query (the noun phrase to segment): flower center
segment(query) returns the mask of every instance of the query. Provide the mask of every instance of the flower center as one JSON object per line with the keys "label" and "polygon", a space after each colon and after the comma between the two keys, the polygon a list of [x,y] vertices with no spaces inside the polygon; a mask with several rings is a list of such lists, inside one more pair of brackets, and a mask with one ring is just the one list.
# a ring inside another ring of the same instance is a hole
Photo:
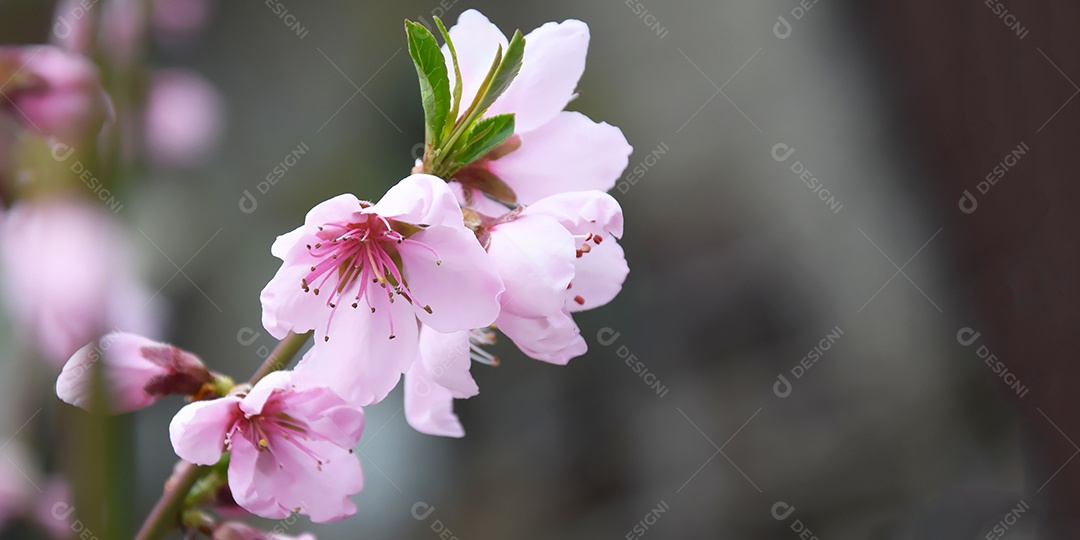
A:
{"label": "flower center", "polygon": [[[437,265],[442,263],[437,252],[425,244],[408,237],[420,230],[410,225],[390,220],[381,216],[366,214],[354,222],[329,222],[318,228],[318,243],[306,245],[310,254],[318,261],[301,281],[302,291],[318,296],[325,292],[327,306],[331,311],[324,340],[329,341],[329,328],[338,307],[344,302],[356,310],[362,301],[376,314],[377,306],[385,308],[390,322],[390,339],[394,339],[394,324],[389,308],[397,295],[431,314],[433,308],[420,302],[409,288],[402,274],[401,259],[397,246],[404,244],[420,246],[435,255]],[[383,293],[374,294],[368,283],[379,285]]]}

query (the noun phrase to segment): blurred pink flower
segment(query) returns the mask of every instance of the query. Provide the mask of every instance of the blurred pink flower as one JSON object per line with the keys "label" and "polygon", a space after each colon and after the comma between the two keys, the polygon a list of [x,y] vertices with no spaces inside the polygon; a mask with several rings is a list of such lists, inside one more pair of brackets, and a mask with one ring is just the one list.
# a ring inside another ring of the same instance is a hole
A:
{"label": "blurred pink flower", "polygon": [[107,0],[101,4],[99,39],[102,50],[116,67],[127,68],[141,53],[147,33],[148,14],[147,3],[142,0]]}
{"label": "blurred pink flower", "polygon": [[83,345],[110,331],[123,330],[145,335],[156,335],[161,317],[159,306],[152,295],[137,281],[130,264],[131,249],[121,231],[101,205],[73,197],[57,197],[21,201],[9,210],[0,224],[0,287],[19,333],[39,350],[45,358],[59,368]]}
{"label": "blurred pink flower", "polygon": [[85,57],[66,52],[54,46],[0,46],[0,70],[9,79],[0,90],[7,99],[0,101],[0,109],[6,110],[9,115],[36,135],[56,138],[69,144],[75,144],[100,132],[105,122],[112,114],[111,104],[101,85],[95,65]]}
{"label": "blurred pink flower", "polygon": [[155,30],[154,35],[155,39],[167,46],[171,46],[189,41],[198,36],[209,21],[213,10],[213,0],[154,0],[152,4],[152,24]]}
{"label": "blurred pink flower", "polygon": [[152,79],[145,113],[146,145],[150,159],[162,165],[172,167],[192,167],[204,164],[221,141],[224,131],[225,104],[223,99],[213,85],[195,72],[181,69],[172,69],[157,72]]}
{"label": "blurred pink flower", "polygon": [[95,18],[87,7],[87,0],[60,0],[55,6],[51,42],[69,52],[85,56],[92,54],[93,39],[94,35],[92,26]]}
{"label": "blurred pink flower", "polygon": [[[575,89],[584,71],[590,35],[588,26],[582,21],[568,20],[561,23],[548,22],[525,36],[526,43],[521,70],[506,92],[490,107],[485,116],[515,113],[515,134],[505,147],[494,151],[494,159],[482,159],[461,171],[456,177],[468,185],[470,178],[492,174],[507,184],[516,194],[518,203],[530,204],[550,195],[570,191],[611,189],[626,167],[632,149],[620,129],[605,123],[596,123],[581,113],[562,110],[576,97]],[[457,52],[462,78],[462,103],[471,103],[486,75],[499,47],[506,51],[508,41],[504,34],[478,11],[470,9],[460,15],[457,23],[449,31]],[[453,73],[452,61],[448,48],[443,46],[448,69]]]}
{"label": "blurred pink flower", "polygon": [[109,334],[77,351],[64,367],[56,383],[56,394],[65,402],[89,410],[91,405],[95,364],[100,361],[110,409],[115,413],[126,413],[148,406],[162,396],[174,394],[193,395],[214,379],[197,357],[172,345],[156,342],[137,335],[119,332]]}
{"label": "blurred pink flower", "polygon": [[288,536],[278,534],[270,532],[265,532],[243,523],[237,522],[224,522],[213,529],[211,536],[211,540],[316,540],[315,536],[309,533],[305,533],[298,537]]}
{"label": "blurred pink flower", "polygon": [[464,399],[477,395],[479,390],[470,373],[472,355],[471,337],[480,333],[466,330],[443,334],[424,325],[420,331],[417,359],[405,375],[405,393],[404,410],[407,421],[416,430],[426,434],[453,437],[464,437],[464,430],[458,418],[453,412],[453,399]]}
{"label": "blurred pink flower", "polygon": [[315,522],[333,521],[355,514],[356,508],[348,497],[361,491],[363,482],[360,464],[352,449],[360,438],[364,423],[362,411],[350,405],[329,388],[311,385],[292,372],[277,372],[269,375],[248,391],[213,400],[192,403],[180,410],[169,425],[173,448],[181,458],[194,464],[209,465],[218,462],[224,451],[232,451],[228,471],[229,487],[237,503],[254,514],[268,518],[285,518],[295,511],[307,515]]}
{"label": "blurred pink flower", "polygon": [[532,205],[513,211],[488,226],[487,252],[504,281],[506,292],[499,298],[503,308],[495,325],[530,357],[557,364],[566,364],[570,359],[586,352],[587,347],[570,313],[599,307],[611,301],[621,289],[629,270],[622,249],[615,240],[623,231],[622,209],[614,198],[600,190],[564,193],[547,197]]}
{"label": "blurred pink flower", "polygon": [[308,213],[304,225],[276,239],[271,252],[285,262],[262,292],[263,324],[270,333],[281,340],[288,332],[316,331],[314,350],[302,360],[297,369],[319,378],[351,402],[364,406],[382,400],[417,356],[418,320],[440,332],[451,332],[489,325],[497,317],[502,283],[472,232],[465,227],[461,210],[445,181],[430,175],[412,175],[390,189],[377,204],[365,203],[346,193],[319,204]]}
{"label": "blurred pink flower", "polygon": [[73,534],[74,510],[70,485],[66,480],[58,476],[53,476],[47,480],[40,493],[34,506],[34,519],[55,538],[68,538]]}

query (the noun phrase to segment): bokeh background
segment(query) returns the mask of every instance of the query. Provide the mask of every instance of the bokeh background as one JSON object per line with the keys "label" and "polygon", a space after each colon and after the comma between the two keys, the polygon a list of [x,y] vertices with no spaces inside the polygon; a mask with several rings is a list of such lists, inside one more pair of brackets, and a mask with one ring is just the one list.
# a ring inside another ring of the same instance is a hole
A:
{"label": "bokeh background", "polygon": [[[507,32],[574,17],[589,22],[592,36],[587,69],[571,108],[620,127],[636,150],[615,194],[626,213],[625,247],[632,272],[621,295],[610,305],[578,317],[591,351],[562,368],[536,362],[501,342],[499,368],[475,367],[481,395],[456,405],[468,435],[459,441],[416,434],[403,420],[400,390],[370,410],[360,452],[366,481],[356,518],[322,526],[297,518],[288,532],[314,531],[321,538],[509,539],[682,538],[845,539],[1074,538],[1078,427],[1070,404],[1075,313],[1068,306],[1076,287],[1074,253],[1070,145],[1076,139],[1079,62],[1075,45],[1076,11],[1053,2],[888,3],[829,0],[536,2],[402,0],[387,2],[217,2],[204,36],[183,46],[150,49],[148,65],[195,69],[216,86],[224,101],[225,134],[207,163],[189,167],[147,167],[123,194],[121,219],[132,231],[142,273],[170,310],[167,338],[240,379],[252,371],[275,342],[261,329],[258,293],[277,268],[268,248],[276,235],[296,227],[309,207],[345,190],[372,200],[409,172],[424,130],[415,73],[405,48],[402,19],[454,21],[465,8],[478,8]],[[180,400],[167,400],[121,421],[129,475],[110,479],[130,487],[132,527],[150,509],[174,460],[166,427]],[[51,395],[26,391],[22,374],[33,372],[5,323],[3,433],[14,434]],[[53,2],[0,0],[0,43],[48,41]],[[45,467],[53,464],[48,427],[64,410],[54,402],[27,428]],[[1022,142],[1032,148],[984,195],[976,186]],[[980,357],[992,353],[1026,388],[1022,396]],[[966,188],[978,199],[978,211],[968,214],[957,204]],[[287,169],[272,186],[259,186],[281,166]]]}

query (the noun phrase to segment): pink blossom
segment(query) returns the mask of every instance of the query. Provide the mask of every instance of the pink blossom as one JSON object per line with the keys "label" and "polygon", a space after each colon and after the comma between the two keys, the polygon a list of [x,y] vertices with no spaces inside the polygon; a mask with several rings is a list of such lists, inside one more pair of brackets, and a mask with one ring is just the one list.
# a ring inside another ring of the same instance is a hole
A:
{"label": "pink blossom", "polygon": [[244,523],[236,522],[225,522],[214,528],[211,535],[211,540],[316,540],[315,536],[309,533],[301,534],[299,537],[287,536],[270,532],[264,532]]}
{"label": "pink blossom", "polygon": [[102,49],[114,65],[121,68],[127,68],[139,55],[147,34],[148,26],[148,14],[147,3],[142,0],[109,0],[101,6],[99,41]]}
{"label": "pink blossom", "polygon": [[608,194],[597,191],[563,193],[547,197],[532,205],[494,220],[487,225],[487,249],[492,262],[504,280],[506,291],[500,299],[503,308],[495,325],[531,357],[558,364],[564,364],[588,350],[570,313],[594,308],[608,303],[618,294],[629,271],[622,249],[615,240],[623,231],[622,211],[617,201]]}
{"label": "pink blossom", "polygon": [[189,41],[197,36],[210,20],[213,8],[213,0],[154,0],[152,4],[152,20],[155,31],[154,37],[168,45]]}
{"label": "pink blossom", "polygon": [[1,46],[0,51],[0,71],[8,81],[1,89],[7,99],[0,101],[0,109],[6,109],[11,117],[37,135],[55,137],[71,145],[97,134],[112,113],[111,105],[100,83],[97,70],[93,63],[85,57],[66,52],[54,46]]}
{"label": "pink blossom", "polygon": [[405,395],[404,408],[407,421],[416,430],[426,434],[453,437],[464,437],[464,430],[458,418],[453,412],[453,399],[465,399],[478,394],[479,390],[469,371],[473,358],[486,363],[497,363],[494,358],[478,347],[492,342],[491,333],[477,330],[461,331],[444,334],[425,326],[420,330],[418,357],[405,375]]}
{"label": "pink blossom", "polygon": [[412,175],[390,189],[377,204],[365,203],[346,193],[318,205],[309,212],[303,226],[277,239],[271,252],[285,262],[262,292],[263,324],[279,340],[289,332],[315,331],[315,345],[296,370],[313,374],[352,402],[363,406],[382,400],[417,356],[418,320],[440,332],[452,332],[490,325],[499,312],[498,297],[504,287],[472,232],[466,228],[456,199],[444,181],[431,175]]}
{"label": "pink blossom", "polygon": [[277,372],[269,375],[249,390],[213,400],[192,403],[180,410],[169,425],[173,448],[181,458],[194,464],[209,465],[217,463],[225,451],[232,452],[227,474],[229,487],[237,503],[254,514],[268,518],[284,518],[295,512],[306,514],[316,523],[338,520],[355,513],[357,509],[348,497],[361,491],[363,482],[359,461],[352,451],[364,429],[363,413],[326,387],[309,385],[308,381],[291,372]]}
{"label": "pink blossom", "polygon": [[91,405],[95,366],[99,361],[105,384],[105,390],[110,410],[116,413],[130,412],[149,405],[164,395],[175,394],[194,395],[206,384],[212,381],[212,377],[197,357],[171,345],[156,342],[137,335],[125,333],[112,333],[95,342],[87,345],[75,353],[64,367],[56,383],[57,395],[65,402],[89,410]]}
{"label": "pink blossom", "polygon": [[[632,149],[619,128],[603,123],[597,123],[580,113],[563,110],[574,97],[578,82],[584,71],[590,35],[588,26],[582,21],[568,20],[561,23],[549,22],[527,34],[521,71],[506,91],[487,111],[486,116],[508,113],[515,114],[515,135],[502,148],[459,172],[456,178],[467,185],[490,174],[500,179],[516,193],[518,203],[530,204],[550,195],[568,191],[611,189],[626,166]],[[457,53],[462,77],[462,103],[470,104],[487,73],[499,47],[505,51],[508,44],[506,36],[481,13],[470,9],[461,14],[456,25],[449,30]],[[451,74],[454,70],[448,48],[443,48]]]}
{"label": "pink blossom", "polygon": [[68,52],[83,55],[88,55],[92,53],[94,16],[85,7],[87,0],[60,0],[55,7],[51,41]]}
{"label": "pink blossom", "polygon": [[171,69],[156,73],[152,78],[146,111],[146,144],[149,155],[154,161],[166,166],[177,167],[189,167],[204,164],[223,136],[225,107],[224,100],[213,85],[195,72],[179,69]]}
{"label": "pink blossom", "polygon": [[144,335],[155,335],[160,317],[160,310],[152,295],[136,280],[131,267],[131,248],[121,230],[99,203],[71,196],[26,200],[15,205],[5,216],[0,228],[0,287],[20,336],[24,337],[42,353],[44,357],[59,368],[83,345],[110,331],[129,331]]}

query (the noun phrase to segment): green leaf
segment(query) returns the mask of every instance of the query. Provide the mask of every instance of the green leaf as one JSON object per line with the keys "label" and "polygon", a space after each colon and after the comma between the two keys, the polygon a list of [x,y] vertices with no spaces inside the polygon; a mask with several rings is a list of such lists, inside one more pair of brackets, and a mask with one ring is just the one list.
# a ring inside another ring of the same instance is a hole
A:
{"label": "green leaf", "polygon": [[442,52],[435,38],[427,28],[420,24],[407,20],[405,24],[408,40],[409,51],[418,73],[425,116],[425,143],[430,148],[437,148],[442,141],[447,123],[451,104],[448,73]]}
{"label": "green leaf", "polygon": [[525,41],[520,31],[516,31],[502,57],[501,62],[497,62],[497,68],[493,73],[489,73],[489,79],[486,83],[482,99],[476,107],[480,114],[493,104],[506,90],[520,71],[525,47]]}
{"label": "green leaf", "polygon": [[449,136],[454,125],[458,118],[462,96],[462,80],[459,63],[455,48],[451,38],[444,24],[439,17],[433,17],[438,28],[441,33],[451,55],[454,68],[455,82],[453,89],[453,100],[451,110],[448,116],[448,121],[445,125],[443,138]]}
{"label": "green leaf", "polygon": [[484,156],[504,142],[513,135],[515,127],[514,114],[503,114],[480,120],[474,125],[461,149],[454,158],[455,166],[463,167]]}

